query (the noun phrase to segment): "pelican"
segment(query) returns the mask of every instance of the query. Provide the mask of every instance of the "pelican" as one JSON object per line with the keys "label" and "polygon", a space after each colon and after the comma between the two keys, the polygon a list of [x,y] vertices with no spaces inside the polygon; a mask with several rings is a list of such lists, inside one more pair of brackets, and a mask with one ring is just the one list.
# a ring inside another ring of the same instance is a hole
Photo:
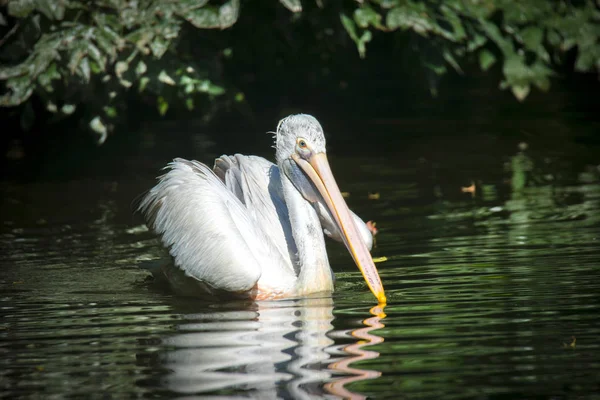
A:
{"label": "pelican", "polygon": [[142,199],[139,207],[149,228],[157,234],[172,257],[174,267],[196,283],[197,290],[213,295],[225,294],[252,298],[256,300],[298,297],[320,292],[333,292],[334,277],[327,257],[324,234],[345,244],[369,287],[380,303],[386,302],[383,286],[369,251],[372,243],[372,235],[366,224],[347,207],[328,164],[323,130],[319,122],[312,115],[298,114],[280,120],[275,133],[276,165],[261,157],[240,155],[222,156],[216,159],[213,170],[199,162],[177,158],[167,166],[168,172],[158,178],[158,182]]}

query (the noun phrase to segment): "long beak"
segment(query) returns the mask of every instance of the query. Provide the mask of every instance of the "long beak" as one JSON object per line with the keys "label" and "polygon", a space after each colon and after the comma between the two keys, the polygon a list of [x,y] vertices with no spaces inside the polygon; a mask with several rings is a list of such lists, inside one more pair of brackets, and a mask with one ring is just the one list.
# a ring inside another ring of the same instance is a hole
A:
{"label": "long beak", "polygon": [[343,240],[369,287],[380,303],[386,303],[386,299],[382,283],[369,251],[365,244],[357,227],[343,198],[332,173],[325,153],[318,153],[313,155],[307,160],[302,159],[297,154],[293,154],[292,158],[311,180],[322,196],[331,214],[335,220],[342,235]]}

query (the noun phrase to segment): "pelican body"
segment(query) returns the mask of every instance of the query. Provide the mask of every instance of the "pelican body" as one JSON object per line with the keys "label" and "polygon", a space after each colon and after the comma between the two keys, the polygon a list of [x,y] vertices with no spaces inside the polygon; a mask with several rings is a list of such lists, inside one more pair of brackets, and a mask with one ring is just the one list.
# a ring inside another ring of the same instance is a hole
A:
{"label": "pelican body", "polygon": [[319,292],[332,292],[334,279],[327,256],[324,235],[344,243],[364,277],[369,287],[380,303],[385,303],[384,289],[369,252],[372,241],[371,233],[363,221],[348,209],[330,169],[327,159],[323,129],[314,117],[304,114],[288,116],[279,122],[275,133],[276,165],[261,157],[239,155],[218,157],[212,170],[201,162],[176,159],[167,166],[168,171],[144,197],[139,206],[149,227],[160,236],[163,246],[168,249],[177,270],[196,283],[197,290],[216,295],[225,294],[261,299],[297,297]]}

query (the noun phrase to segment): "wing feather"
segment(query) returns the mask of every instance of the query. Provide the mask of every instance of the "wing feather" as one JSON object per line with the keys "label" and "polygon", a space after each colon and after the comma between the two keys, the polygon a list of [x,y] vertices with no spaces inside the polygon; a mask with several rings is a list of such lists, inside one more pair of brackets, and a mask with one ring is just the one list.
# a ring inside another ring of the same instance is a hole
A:
{"label": "wing feather", "polygon": [[232,156],[223,155],[215,161],[214,171],[223,181],[229,190],[245,205],[250,217],[256,225],[260,226],[262,230],[269,233],[269,238],[285,262],[285,266],[291,272],[298,273],[297,250],[293,239],[288,210],[283,195],[279,168],[274,164],[261,157],[236,154]]}
{"label": "wing feather", "polygon": [[238,292],[250,290],[259,279],[263,270],[271,259],[270,249],[262,231],[256,228],[242,203],[207,166],[199,162],[180,159],[176,159],[166,167],[170,170],[159,179],[158,183],[142,200],[139,209],[143,212],[148,224],[161,238],[163,245],[168,248],[176,266],[183,270],[186,274],[207,284],[216,289]]}

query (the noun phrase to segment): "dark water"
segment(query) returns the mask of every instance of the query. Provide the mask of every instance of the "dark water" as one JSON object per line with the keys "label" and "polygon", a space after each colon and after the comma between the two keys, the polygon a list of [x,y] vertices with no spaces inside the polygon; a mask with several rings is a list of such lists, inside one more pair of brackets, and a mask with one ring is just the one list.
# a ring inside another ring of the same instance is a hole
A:
{"label": "dark water", "polygon": [[[197,151],[207,160],[215,149],[200,135],[184,148],[177,138],[156,144],[157,136],[147,133],[140,150],[127,156],[123,175],[116,177],[88,174],[81,178],[2,184],[0,286],[0,398],[197,398],[201,397],[304,398],[371,398],[576,399],[600,398],[600,178],[598,149],[578,142],[536,142],[519,154],[516,138],[490,134],[450,140],[442,137],[410,138],[400,150],[343,157],[333,152],[330,158],[342,190],[349,191],[348,203],[358,214],[376,221],[379,232],[373,256],[387,259],[378,263],[389,301],[385,308],[378,307],[344,248],[332,242],[329,257],[338,279],[333,297],[252,303],[238,302],[205,303],[177,297],[153,283],[138,265],[161,254],[153,237],[141,227],[141,219],[131,216],[131,199],[149,187],[161,164],[175,155]],[[164,157],[144,158],[159,147]],[[464,191],[473,183],[476,192]]]}

